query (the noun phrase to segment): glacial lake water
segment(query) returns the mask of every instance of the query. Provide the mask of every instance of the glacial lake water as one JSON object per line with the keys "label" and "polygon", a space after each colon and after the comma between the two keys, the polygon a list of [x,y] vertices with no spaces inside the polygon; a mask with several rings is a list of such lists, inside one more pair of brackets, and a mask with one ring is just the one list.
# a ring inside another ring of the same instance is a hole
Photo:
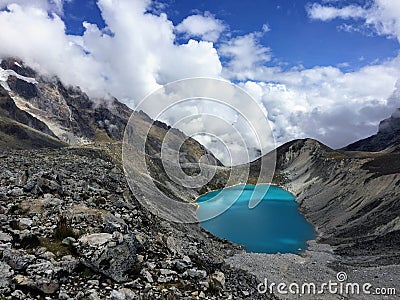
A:
{"label": "glacial lake water", "polygon": [[[233,200],[237,199],[225,212],[211,219],[200,222],[201,226],[208,231],[217,236],[242,245],[248,252],[269,253],[298,253],[304,251],[307,246],[307,240],[314,239],[316,234],[313,227],[298,210],[298,204],[291,193],[277,186],[257,185],[257,192],[253,192],[256,186],[252,185],[243,185],[226,188],[208,193],[198,198],[197,202],[199,206],[197,210],[197,216],[199,220],[204,219],[217,211],[223,211]],[[249,204],[250,198],[254,201],[260,201],[258,205],[250,209]]]}

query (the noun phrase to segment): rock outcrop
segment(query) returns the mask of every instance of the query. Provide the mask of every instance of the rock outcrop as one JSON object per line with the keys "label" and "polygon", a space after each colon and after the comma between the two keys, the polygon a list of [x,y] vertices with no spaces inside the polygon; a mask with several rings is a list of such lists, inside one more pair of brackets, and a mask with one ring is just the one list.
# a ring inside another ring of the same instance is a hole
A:
{"label": "rock outcrop", "polygon": [[96,272],[104,274],[117,282],[122,282],[127,280],[127,274],[134,269],[137,260],[136,256],[138,243],[134,235],[123,235],[119,232],[115,231],[113,234],[105,233],[100,233],[85,235],[78,240],[77,250],[82,258],[82,262]]}

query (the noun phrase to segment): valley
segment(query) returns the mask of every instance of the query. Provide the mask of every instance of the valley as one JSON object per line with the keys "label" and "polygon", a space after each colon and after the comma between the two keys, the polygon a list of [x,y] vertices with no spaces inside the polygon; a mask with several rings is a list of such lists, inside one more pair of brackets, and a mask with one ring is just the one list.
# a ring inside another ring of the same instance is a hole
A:
{"label": "valley", "polygon": [[[335,279],[338,272],[346,272],[351,282],[369,282],[376,287],[392,287],[400,291],[400,217],[399,119],[397,112],[381,126],[376,136],[335,151],[313,139],[300,139],[289,142],[251,163],[230,168],[224,166],[202,145],[182,132],[150,118],[143,112],[134,112],[114,98],[93,101],[77,87],[66,87],[56,78],[45,78],[16,59],[2,60],[1,67],[33,80],[29,81],[10,75],[0,88],[0,144],[1,148],[0,187],[0,295],[14,299],[103,299],[107,297],[113,299],[286,299],[280,294],[259,294],[256,287],[266,279],[276,282],[324,282]],[[303,255],[247,253],[237,245],[213,236],[196,224],[196,198],[209,191],[232,185],[256,182],[262,162],[269,166],[276,162],[276,171],[272,182],[295,194],[300,211],[314,227],[318,235]],[[201,156],[210,155],[216,164],[216,175],[202,188],[187,188],[174,183],[166,173],[160,156],[163,139],[168,132],[172,132],[174,142],[182,144],[179,160],[166,162],[182,165],[186,174],[196,174]],[[135,198],[137,194],[150,200],[160,197],[160,190],[185,205],[185,215],[189,224],[167,221]],[[138,116],[131,138],[146,139],[146,170],[138,162],[140,151],[134,148],[131,153],[128,180],[123,165],[122,140],[126,124],[132,112]],[[250,170],[249,176],[239,176],[229,181],[230,172],[241,173],[245,168]],[[323,299],[342,299],[337,295],[328,295]],[[152,128],[146,137],[144,130],[150,123]],[[348,299],[365,299],[360,295]]]}

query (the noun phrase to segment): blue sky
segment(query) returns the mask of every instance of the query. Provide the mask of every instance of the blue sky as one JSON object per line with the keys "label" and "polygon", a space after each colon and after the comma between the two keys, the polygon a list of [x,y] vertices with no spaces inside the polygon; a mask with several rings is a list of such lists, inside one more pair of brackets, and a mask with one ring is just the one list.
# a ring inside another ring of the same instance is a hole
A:
{"label": "blue sky", "polygon": [[[315,66],[337,66],[345,71],[352,71],[369,64],[375,64],[397,56],[399,47],[398,42],[394,37],[378,35],[371,31],[361,33],[343,30],[343,24],[362,25],[362,21],[352,20],[344,22],[343,20],[333,20],[329,22],[321,22],[312,20],[308,17],[306,8],[311,2],[307,0],[267,0],[237,1],[221,0],[217,1],[209,0],[204,1],[192,0],[167,0],[156,3],[156,13],[165,12],[170,20],[176,25],[190,15],[207,11],[214,15],[228,26],[227,34],[235,36],[257,31],[262,31],[263,24],[268,24],[270,31],[266,33],[260,38],[260,42],[267,47],[271,48],[273,59],[268,65],[279,65],[285,68],[300,66],[311,68]],[[80,34],[84,33],[83,21],[94,23],[103,28],[105,24],[95,0],[79,1],[76,0],[64,3],[64,19],[68,34]],[[343,1],[346,5],[355,4],[366,5],[366,1],[361,0]],[[327,0],[318,2],[323,4]]]}
{"label": "blue sky", "polygon": [[[343,22],[337,21],[326,23],[312,21],[307,17],[306,6],[311,2],[306,0],[295,0],[289,1],[275,0],[231,1],[227,0],[217,1],[203,1],[189,0],[187,1],[174,1],[170,4],[168,12],[174,22],[179,23],[185,16],[197,11],[207,10],[226,22],[234,33],[241,34],[261,30],[263,24],[267,23],[271,29],[261,40],[264,45],[271,47],[273,55],[279,62],[288,63],[290,67],[300,64],[307,68],[315,66],[336,65],[349,62],[351,68],[357,68],[366,64],[398,55],[398,44],[396,40],[380,36],[370,37],[357,33],[350,33],[337,29]],[[353,1],[345,1],[348,3]]]}

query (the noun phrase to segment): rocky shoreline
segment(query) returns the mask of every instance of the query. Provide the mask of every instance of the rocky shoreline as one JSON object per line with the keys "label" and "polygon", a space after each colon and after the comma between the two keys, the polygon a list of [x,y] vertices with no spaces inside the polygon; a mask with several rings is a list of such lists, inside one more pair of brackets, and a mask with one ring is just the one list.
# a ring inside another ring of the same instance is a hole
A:
{"label": "rocky shoreline", "polygon": [[[301,299],[326,299],[330,300],[341,299],[399,299],[397,293],[400,289],[400,284],[398,280],[400,276],[400,265],[394,265],[365,267],[353,266],[343,263],[343,258],[336,254],[331,246],[326,244],[322,244],[315,241],[310,241],[308,249],[302,255],[290,254],[271,254],[249,253],[239,253],[227,259],[226,262],[231,265],[248,271],[256,276],[260,283],[265,283],[266,279],[269,286],[272,283],[277,284],[271,289],[279,299],[297,299],[301,296]],[[339,272],[345,272],[347,277],[346,283],[357,283],[360,287],[360,294],[351,293],[347,294],[330,293],[326,287],[324,294],[317,294],[323,283],[329,283],[329,281],[340,283],[337,278]],[[288,286],[293,283],[297,283],[301,290],[302,284],[315,283],[317,293],[309,292],[302,295],[289,293]],[[383,288],[387,290],[387,293],[393,293],[391,289],[395,289],[397,295],[377,295],[369,294],[367,295],[362,293],[362,285],[368,283],[372,285],[369,291],[374,294],[375,288]],[[286,294],[277,291],[277,285],[281,283],[286,284]],[[265,284],[260,287],[264,290]]]}
{"label": "rocky shoreline", "polygon": [[[241,253],[227,259],[230,264],[247,270],[263,282],[265,278],[272,282],[296,283],[311,282],[318,284],[336,280],[337,272],[345,272],[350,283],[370,283],[373,288],[395,289],[396,295],[352,295],[324,294],[320,299],[363,299],[367,297],[373,299],[397,299],[400,288],[400,265],[398,240],[399,236],[398,201],[400,197],[400,170],[396,165],[397,154],[389,152],[376,153],[336,151],[329,148],[312,139],[305,139],[288,143],[277,149],[277,182],[295,195],[299,205],[299,210],[314,227],[318,233],[317,239],[309,242],[309,248],[302,255],[286,254],[273,255],[267,254]],[[280,299],[298,299],[298,295],[275,293]],[[302,295],[301,299],[315,299],[315,295]],[[257,170],[258,161],[251,163],[252,170]]]}

